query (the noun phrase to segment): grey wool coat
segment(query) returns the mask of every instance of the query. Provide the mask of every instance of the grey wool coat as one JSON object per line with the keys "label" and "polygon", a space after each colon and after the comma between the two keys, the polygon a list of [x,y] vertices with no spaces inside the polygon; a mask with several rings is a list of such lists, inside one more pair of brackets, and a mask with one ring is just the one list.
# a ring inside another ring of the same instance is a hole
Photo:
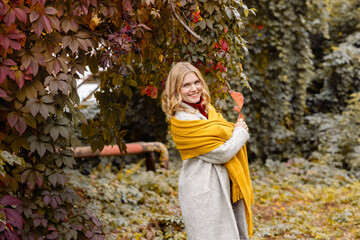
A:
{"label": "grey wool coat", "polygon": [[[187,234],[189,240],[249,240],[244,205],[243,199],[233,204],[231,200],[230,181],[228,173],[226,168],[223,164],[230,160],[241,148],[250,137],[248,132],[243,127],[236,127],[233,132],[232,137],[219,147],[205,154],[189,159],[183,159],[183,164],[178,185],[180,207]],[[192,113],[181,111],[176,112],[174,118],[181,120],[207,120],[199,111],[182,102]]]}

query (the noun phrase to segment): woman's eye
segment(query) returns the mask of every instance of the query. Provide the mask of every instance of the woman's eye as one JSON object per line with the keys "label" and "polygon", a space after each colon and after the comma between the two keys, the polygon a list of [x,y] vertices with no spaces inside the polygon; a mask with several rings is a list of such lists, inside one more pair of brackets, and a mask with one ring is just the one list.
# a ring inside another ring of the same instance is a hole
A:
{"label": "woman's eye", "polygon": [[199,84],[200,82],[198,79],[195,83],[195,84]]}
{"label": "woman's eye", "polygon": [[188,85],[189,84],[184,84],[183,87],[187,87]]}

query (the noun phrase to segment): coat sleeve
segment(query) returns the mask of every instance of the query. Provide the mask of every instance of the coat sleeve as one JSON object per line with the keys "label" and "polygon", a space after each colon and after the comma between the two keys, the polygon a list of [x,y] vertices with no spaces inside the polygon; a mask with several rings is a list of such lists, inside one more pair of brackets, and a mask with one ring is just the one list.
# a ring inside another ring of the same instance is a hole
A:
{"label": "coat sleeve", "polygon": [[214,164],[223,164],[229,161],[232,157],[236,155],[236,154],[246,142],[250,137],[249,133],[243,128],[241,127],[236,127],[233,132],[232,136],[223,144],[217,148],[207,153],[198,156],[198,158],[204,161]]}

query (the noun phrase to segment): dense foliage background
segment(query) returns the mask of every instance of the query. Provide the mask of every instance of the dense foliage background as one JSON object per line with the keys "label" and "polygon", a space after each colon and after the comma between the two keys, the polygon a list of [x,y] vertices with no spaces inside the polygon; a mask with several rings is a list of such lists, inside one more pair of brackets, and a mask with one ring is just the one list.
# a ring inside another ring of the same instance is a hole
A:
{"label": "dense foliage background", "polygon": [[246,38],[249,42],[249,54],[245,61],[245,71],[249,78],[249,82],[253,89],[251,93],[244,89],[248,105],[245,109],[252,134],[252,139],[249,147],[253,157],[264,160],[268,158],[284,160],[294,156],[300,156],[351,169],[359,169],[359,94],[360,87],[359,36],[360,18],[357,13],[360,6],[358,1],[286,1],[276,5],[274,1],[255,1],[250,4],[257,9],[258,16],[247,19],[251,27],[247,28]]}
{"label": "dense foliage background", "polygon": [[[76,162],[73,157],[73,148],[82,143],[76,135],[81,130],[81,140],[96,150],[115,143],[124,150],[126,141],[167,141],[169,137],[165,117],[160,108],[160,95],[168,72],[175,61],[190,61],[202,71],[211,90],[214,104],[230,120],[235,120],[236,114],[231,110],[234,103],[227,96],[228,84],[245,95],[244,115],[251,130],[251,139],[248,145],[250,160],[254,162],[255,174],[265,180],[254,184],[266,184],[268,174],[275,174],[287,160],[293,178],[304,184],[310,171],[323,170],[322,180],[330,184],[329,189],[310,181],[316,187],[289,189],[296,181],[277,174],[284,184],[269,182],[271,189],[285,188],[285,194],[295,194],[307,190],[312,198],[318,187],[330,195],[336,185],[345,185],[336,194],[347,193],[347,188],[357,191],[360,174],[360,25],[360,4],[357,0],[252,1],[228,0],[119,0],[115,1],[101,0],[0,0],[0,235],[0,239],[99,239],[120,236],[127,238],[184,238],[183,226],[180,218],[176,195],[177,172],[143,173],[126,173],[124,168],[118,174],[100,165],[89,180],[72,169]],[[77,80],[83,78],[84,72],[91,72],[90,78],[100,82],[100,89],[95,94],[98,104],[96,114],[90,117],[81,107],[77,90]],[[338,207],[345,207],[349,211],[331,217],[330,226],[345,221],[343,228],[350,231],[349,239],[360,236],[352,226],[359,223],[352,210],[359,205],[350,193]],[[291,222],[285,222],[281,229],[267,229],[261,219],[257,219],[258,237],[284,235],[285,230],[292,227]],[[282,205],[286,198],[258,191],[258,209],[277,202],[285,209],[290,205]],[[290,236],[315,237],[316,233],[330,234],[325,231],[308,228]],[[330,175],[335,171],[340,180],[333,183]],[[344,177],[334,167],[348,169]],[[291,208],[287,214],[296,217],[296,209]],[[133,219],[134,212],[142,212],[140,219]],[[141,207],[147,203],[153,206],[151,210]],[[132,224],[140,226],[141,230],[131,229]],[[90,181],[86,188],[81,185],[82,181]],[[329,205],[319,202],[319,208]],[[334,233],[333,238],[345,236]],[[104,226],[113,233],[104,232]],[[104,181],[110,189],[103,188]],[[174,147],[170,139],[169,148]],[[71,185],[67,183],[70,175]]]}

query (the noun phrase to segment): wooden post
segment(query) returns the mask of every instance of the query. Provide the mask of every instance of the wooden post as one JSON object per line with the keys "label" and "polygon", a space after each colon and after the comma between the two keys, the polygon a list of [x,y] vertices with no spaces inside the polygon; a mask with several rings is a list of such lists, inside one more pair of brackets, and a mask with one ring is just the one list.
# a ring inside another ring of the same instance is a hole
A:
{"label": "wooden post", "polygon": [[155,152],[145,152],[146,162],[146,170],[149,171],[154,171],[155,173],[155,161],[156,159]]}

